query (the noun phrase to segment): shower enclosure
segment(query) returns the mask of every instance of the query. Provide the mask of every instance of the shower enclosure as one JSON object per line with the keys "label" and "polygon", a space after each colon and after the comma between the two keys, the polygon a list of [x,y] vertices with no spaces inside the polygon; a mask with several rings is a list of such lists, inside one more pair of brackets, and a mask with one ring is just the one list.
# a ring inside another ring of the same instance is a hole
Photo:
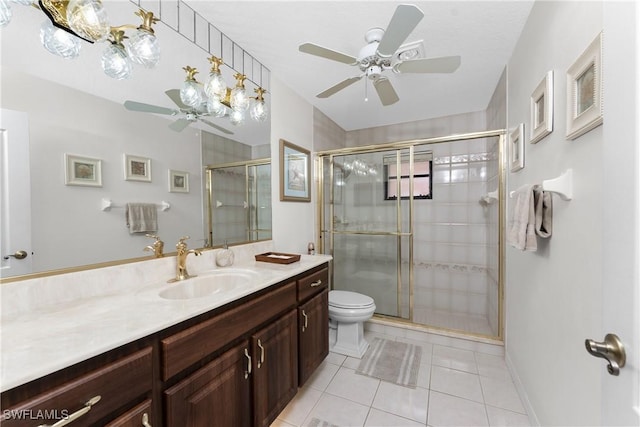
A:
{"label": "shower enclosure", "polygon": [[357,291],[375,299],[377,317],[493,338],[502,338],[501,311],[501,212],[503,131],[495,131],[344,149],[318,153],[318,165],[322,182],[320,187],[321,219],[320,224],[321,250],[333,256],[333,289]]}
{"label": "shower enclosure", "polygon": [[267,239],[271,239],[271,168],[270,159],[262,159],[230,163],[207,167],[207,173],[209,236],[210,246],[222,245],[226,242],[230,243],[247,242]]}

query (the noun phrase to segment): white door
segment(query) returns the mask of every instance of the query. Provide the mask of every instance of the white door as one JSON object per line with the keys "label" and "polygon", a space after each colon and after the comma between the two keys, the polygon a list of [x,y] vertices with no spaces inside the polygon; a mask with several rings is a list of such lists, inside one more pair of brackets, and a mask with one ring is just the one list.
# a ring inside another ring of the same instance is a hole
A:
{"label": "white door", "polygon": [[[604,178],[603,207],[604,211],[603,284],[603,295],[602,334],[613,333],[619,337],[626,349],[626,364],[617,376],[608,375],[605,361],[599,358],[600,364],[594,360],[594,368],[602,368],[602,425],[640,426],[640,232],[640,83],[637,78],[640,72],[640,37],[639,33],[640,7],[634,2],[603,2],[604,21],[603,58],[604,100],[603,158]],[[602,342],[602,337],[590,337]]]}
{"label": "white door", "polygon": [[[6,277],[27,274],[32,272],[31,213],[28,114],[2,108],[0,112],[0,163],[1,167],[0,188],[0,277]],[[21,258],[26,252],[26,258]]]}

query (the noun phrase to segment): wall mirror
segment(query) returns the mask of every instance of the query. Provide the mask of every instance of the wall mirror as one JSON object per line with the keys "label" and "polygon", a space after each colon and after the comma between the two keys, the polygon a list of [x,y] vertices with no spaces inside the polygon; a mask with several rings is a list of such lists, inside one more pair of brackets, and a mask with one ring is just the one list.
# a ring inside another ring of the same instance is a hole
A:
{"label": "wall mirror", "polygon": [[[105,75],[100,65],[105,43],[83,43],[80,56],[72,61],[50,54],[41,46],[39,36],[40,26],[46,19],[41,11],[12,3],[13,15],[11,23],[0,31],[1,55],[0,141],[3,145],[2,168],[7,179],[3,177],[2,232],[0,239],[0,277],[5,278],[153,256],[142,249],[154,242],[142,233],[130,234],[125,221],[125,204],[138,202],[157,204],[158,235],[165,243],[165,252],[172,252],[180,236],[190,235],[189,246],[195,248],[218,244],[216,229],[210,229],[208,201],[207,167],[215,164],[269,159],[270,123],[246,121],[240,126],[233,126],[226,117],[209,119],[218,127],[192,122],[180,132],[168,128],[176,119],[166,115],[129,111],[122,105],[128,100],[170,108],[176,108],[166,90],[179,88],[185,78],[182,67],[189,65],[200,69],[199,79],[204,81],[209,73],[208,52],[161,22],[154,27],[161,49],[161,61],[154,70],[135,65],[131,79],[118,81]],[[246,83],[249,92],[259,85],[269,90],[269,71],[221,34],[218,55],[251,77]],[[128,2],[105,2],[113,25],[137,22],[137,6]],[[126,179],[126,162],[131,159],[144,159],[143,180]],[[265,237],[264,233],[225,236],[230,243]],[[64,158],[72,158],[80,168],[70,181]],[[232,88],[234,70],[226,65],[220,68],[225,81]],[[29,146],[20,157],[13,157],[10,148]],[[9,255],[25,249],[30,255],[23,261]],[[266,213],[260,219],[270,218],[270,202],[259,205]],[[271,170],[268,160],[256,176]],[[23,189],[12,189],[17,180],[22,183]],[[217,127],[228,130],[234,134],[219,131]]]}

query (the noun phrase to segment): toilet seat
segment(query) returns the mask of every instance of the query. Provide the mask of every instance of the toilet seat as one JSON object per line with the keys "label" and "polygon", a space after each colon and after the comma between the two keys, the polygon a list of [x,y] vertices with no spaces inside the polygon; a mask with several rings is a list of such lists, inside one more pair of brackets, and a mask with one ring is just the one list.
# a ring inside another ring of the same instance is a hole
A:
{"label": "toilet seat", "polygon": [[373,298],[362,294],[348,291],[332,290],[329,294],[329,306],[332,307],[344,309],[367,309],[375,306]]}

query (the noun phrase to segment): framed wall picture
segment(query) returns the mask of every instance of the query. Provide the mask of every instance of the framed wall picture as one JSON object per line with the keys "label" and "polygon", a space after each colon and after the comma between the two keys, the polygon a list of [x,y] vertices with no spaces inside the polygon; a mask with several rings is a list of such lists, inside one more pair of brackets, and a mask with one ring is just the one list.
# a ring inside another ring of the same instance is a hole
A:
{"label": "framed wall picture", "polygon": [[183,171],[169,170],[168,172],[169,192],[185,193],[189,193],[189,173]]}
{"label": "framed wall picture", "polygon": [[524,168],[524,157],[525,153],[524,144],[524,123],[520,123],[509,135],[509,150],[510,168],[511,172],[515,172],[520,170]]}
{"label": "framed wall picture", "polygon": [[76,155],[65,153],[64,157],[65,161],[65,185],[87,186],[102,187],[102,181],[101,160],[92,158],[78,156]]}
{"label": "framed wall picture", "polygon": [[553,107],[554,103],[553,84],[553,70],[550,69],[531,95],[530,110],[530,143],[536,143],[542,139],[553,131]]}
{"label": "framed wall picture", "polygon": [[125,154],[124,157],[124,164],[125,180],[134,181],[151,182],[151,160],[152,159]]}
{"label": "framed wall picture", "polygon": [[602,33],[600,33],[567,71],[567,139],[575,139],[603,123],[602,82]]}
{"label": "framed wall picture", "polygon": [[280,201],[310,202],[310,189],[311,171],[310,152],[303,148],[281,139],[280,142]]}

